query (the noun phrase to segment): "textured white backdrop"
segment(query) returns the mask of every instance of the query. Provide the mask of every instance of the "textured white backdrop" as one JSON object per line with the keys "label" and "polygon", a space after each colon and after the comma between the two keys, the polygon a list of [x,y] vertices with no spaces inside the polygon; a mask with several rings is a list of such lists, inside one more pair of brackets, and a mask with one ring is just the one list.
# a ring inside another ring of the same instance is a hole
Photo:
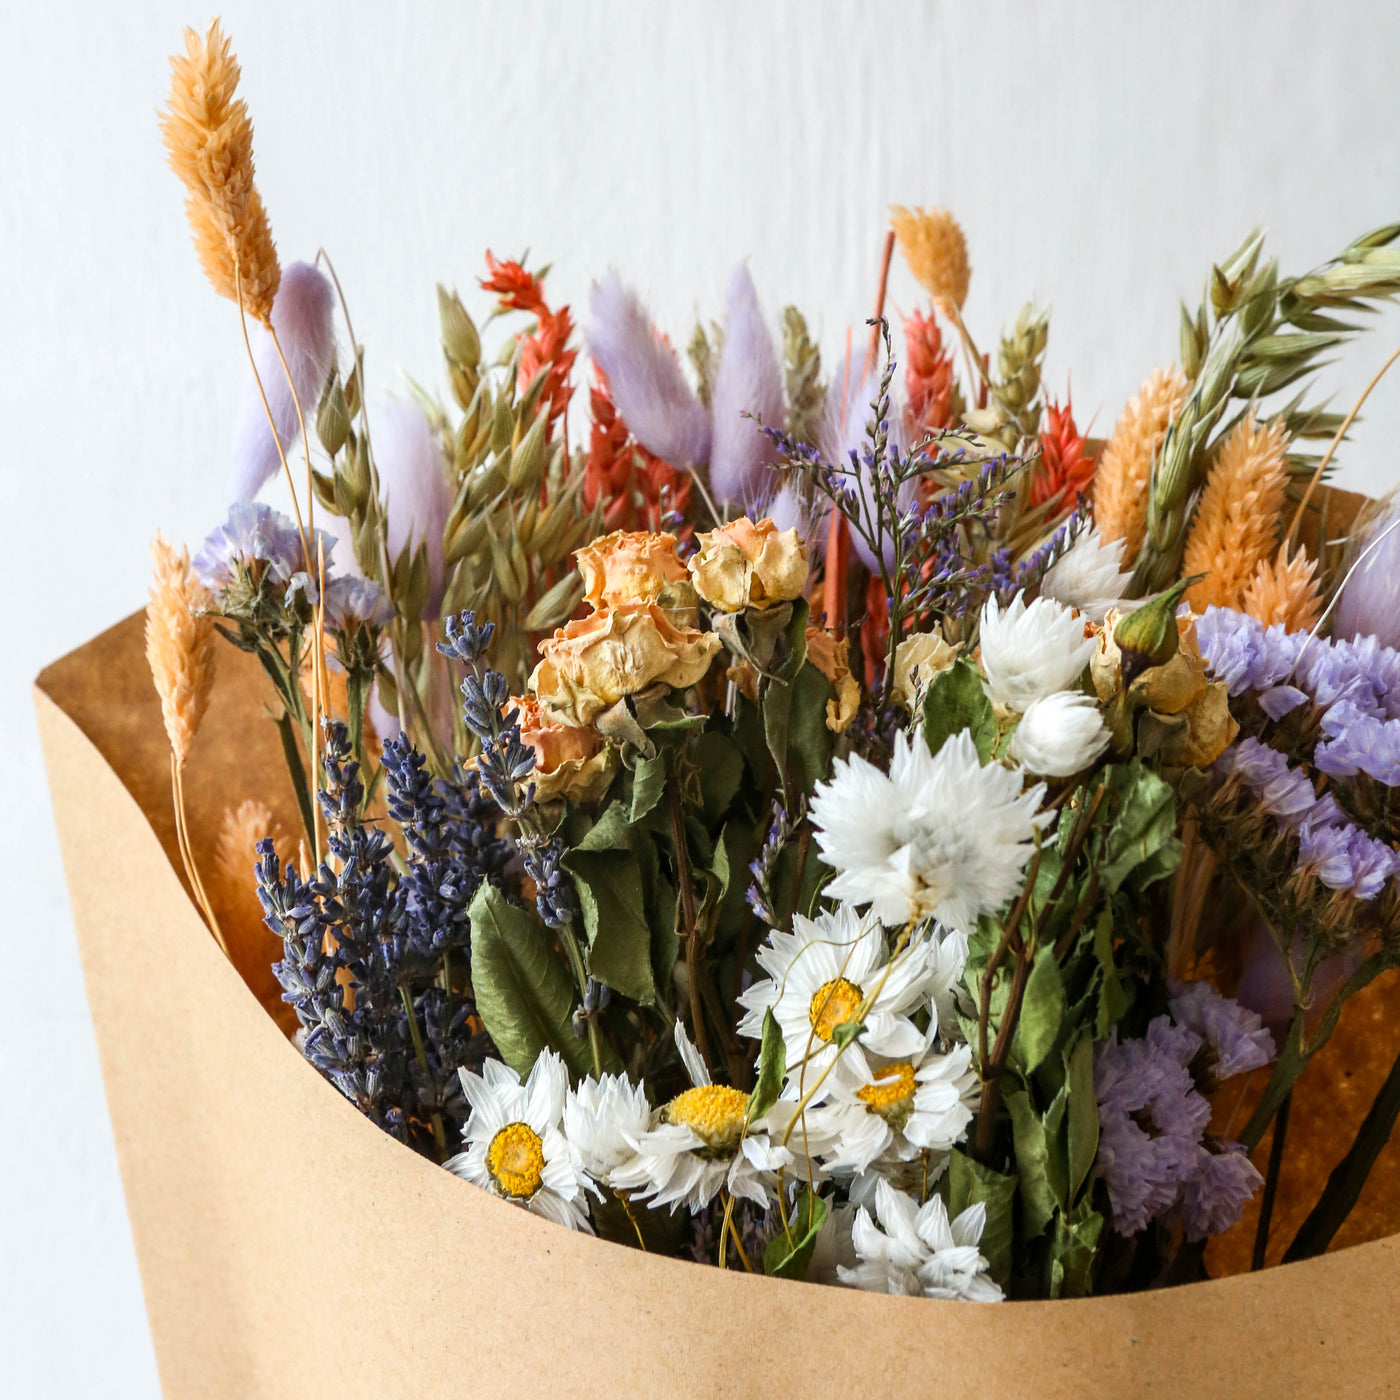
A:
{"label": "textured white backdrop", "polygon": [[[1394,98],[1400,27],[1386,4],[1066,5],[650,4],[388,4],[230,0],[222,12],[244,65],[262,189],[284,260],[332,250],[377,382],[389,384],[398,365],[440,387],[433,280],[455,281],[474,308],[482,249],[553,260],[552,293],[582,308],[590,278],[615,265],[645,292],[661,325],[683,340],[696,310],[716,311],[731,262],[746,256],[770,313],[792,300],[807,310],[829,353],[868,314],[887,204],[947,203],[965,224],[975,270],[966,313],[985,344],[1029,296],[1054,303],[1047,378],[1057,394],[1071,381],[1079,421],[1104,432],[1146,371],[1175,357],[1178,296],[1197,298],[1205,269],[1262,221],[1289,271],[1321,261],[1362,230],[1400,216],[1400,140]],[[176,182],[164,167],[154,117],[181,25],[208,15],[178,3],[43,3],[0,17],[0,407],[5,635],[0,720],[10,743],[2,835],[4,1013],[0,1017],[0,1395],[154,1395],[158,1388],[26,687],[36,669],[142,603],[151,533],[196,541],[222,512],[225,444],[241,365],[235,313],[205,286],[188,243]],[[1378,492],[1395,481],[1400,378],[1379,390],[1340,466],[1343,483]],[[1389,313],[1328,379],[1348,404],[1396,339],[1400,318]],[[315,1326],[317,1289],[288,1310]],[[913,297],[900,267],[890,285],[896,307]]]}

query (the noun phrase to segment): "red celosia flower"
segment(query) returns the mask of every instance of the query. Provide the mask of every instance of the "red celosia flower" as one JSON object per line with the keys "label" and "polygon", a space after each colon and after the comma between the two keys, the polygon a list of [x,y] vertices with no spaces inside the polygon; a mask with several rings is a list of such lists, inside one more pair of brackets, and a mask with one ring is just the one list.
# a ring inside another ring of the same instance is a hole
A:
{"label": "red celosia flower", "polygon": [[[605,375],[595,367],[596,384],[590,391],[591,423],[589,453],[584,479],[583,502],[590,511],[600,499],[604,502],[604,523],[607,530],[660,530],[663,517],[671,511],[688,511],[692,484],[689,476],[648,452],[634,441],[611,399]],[[678,532],[683,538],[691,531],[688,525]]]}
{"label": "red celosia flower", "polygon": [[903,321],[906,342],[906,380],[908,424],[915,433],[950,427],[951,405],[955,386],[952,353],[943,348],[940,330],[932,316],[925,317],[917,311]]}
{"label": "red celosia flower", "polygon": [[1067,398],[1063,408],[1053,403],[1047,404],[1046,421],[1041,436],[1042,455],[1035,465],[1030,497],[1031,505],[1035,507],[1050,503],[1049,519],[1072,507],[1078,495],[1087,490],[1095,471],[1096,461],[1084,453],[1084,440],[1074,424],[1071,399]]}
{"label": "red celosia flower", "polygon": [[488,249],[485,256],[489,276],[478,281],[482,289],[498,294],[500,310],[520,310],[542,315],[548,311],[543,295],[542,278],[530,273],[518,262],[511,260],[498,260]]}

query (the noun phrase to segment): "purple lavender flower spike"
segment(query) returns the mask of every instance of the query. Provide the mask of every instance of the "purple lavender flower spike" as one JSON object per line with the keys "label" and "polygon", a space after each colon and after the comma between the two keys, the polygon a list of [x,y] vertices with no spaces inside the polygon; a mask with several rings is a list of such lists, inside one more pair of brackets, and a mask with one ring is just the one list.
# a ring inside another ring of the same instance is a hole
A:
{"label": "purple lavender flower spike", "polygon": [[1271,1063],[1275,1057],[1274,1041],[1257,1013],[1222,995],[1208,982],[1201,980],[1187,983],[1169,982],[1171,1016],[1208,1043],[1215,1057],[1213,1078],[1220,1082]]}
{"label": "purple lavender flower spike", "polygon": [[[230,500],[251,500],[280,467],[279,441],[284,452],[300,431],[295,404],[270,336],[261,327],[249,326],[254,360],[277,429],[275,441],[257,386],[250,375],[236,412],[228,469],[228,489]],[[270,317],[287,362],[304,417],[311,424],[334,359],[333,290],[327,278],[311,264],[295,261],[284,268]]]}
{"label": "purple lavender flower spike", "polygon": [[687,383],[673,349],[656,335],[649,316],[637,297],[613,272],[593,287],[590,300],[591,317],[586,336],[590,356],[607,377],[616,407],[638,442],[654,454],[679,467],[694,467],[709,460],[711,449],[710,417]]}
{"label": "purple lavender flower spike", "polygon": [[1240,1219],[1245,1204],[1253,1197],[1263,1179],[1239,1144],[1221,1142],[1216,1152],[1199,1147],[1193,1172],[1184,1183],[1179,1212],[1187,1240],[1200,1240],[1228,1229]]}
{"label": "purple lavender flower spike", "polygon": [[784,397],[781,366],[747,266],[740,264],[732,272],[728,288],[724,342],[714,380],[711,409],[712,433],[709,473],[711,488],[718,503],[747,508],[771,492],[773,479],[770,444],[757,422],[780,428],[784,420]]}
{"label": "purple lavender flower spike", "polygon": [[1334,614],[1333,631],[1338,638],[1372,637],[1390,649],[1400,645],[1400,527],[1392,529],[1400,520],[1400,512],[1393,508],[1375,522],[1366,535],[1365,548],[1375,543],[1376,547],[1355,572],[1341,591]]}
{"label": "purple lavender flower spike", "polygon": [[425,618],[438,616],[443,586],[443,534],[452,502],[442,444],[422,408],[415,404],[390,401],[377,412],[373,438],[386,519],[387,543],[391,559],[396,560],[406,543],[426,541],[431,583]]}

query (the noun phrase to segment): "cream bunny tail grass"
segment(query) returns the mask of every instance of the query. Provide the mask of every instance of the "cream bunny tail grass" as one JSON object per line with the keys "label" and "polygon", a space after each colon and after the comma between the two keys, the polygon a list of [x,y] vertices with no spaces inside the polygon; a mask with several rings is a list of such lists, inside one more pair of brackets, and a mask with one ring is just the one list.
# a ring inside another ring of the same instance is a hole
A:
{"label": "cream bunny tail grass", "polygon": [[891,210],[891,225],[910,272],[929,293],[937,304],[951,315],[959,311],[967,295],[971,273],[965,236],[955,217],[948,210],[936,207],[928,209],[893,206]]}
{"label": "cream bunny tail grass", "polygon": [[161,704],[163,721],[177,766],[183,768],[207,706],[215,669],[215,630],[211,618],[199,615],[213,604],[212,596],[194,576],[186,549],[176,550],[158,533],[151,547],[154,568],[146,621],[146,656]]}
{"label": "cream bunny tail grass", "polygon": [[241,71],[216,18],[202,39],[192,28],[185,31],[185,53],[171,57],[171,85],[167,108],[161,115],[161,129],[171,167],[187,189],[186,211],[201,265],[218,294],[242,303],[250,315],[267,327],[281,274],[267,216],[254,181],[252,126],[245,101],[234,96]]}
{"label": "cream bunny tail grass", "polygon": [[1316,576],[1316,564],[1302,547],[1295,558],[1288,560],[1288,545],[1283,544],[1274,560],[1263,559],[1245,588],[1242,600],[1242,610],[1268,628],[1281,623],[1286,632],[1309,630],[1318,622],[1322,607]]}
{"label": "cream bunny tail grass", "polygon": [[1147,495],[1153,459],[1165,436],[1171,421],[1186,399],[1188,387],[1184,376],[1174,367],[1166,371],[1155,369],[1123,410],[1098,462],[1093,485],[1093,516],[1105,541],[1124,539],[1124,567],[1130,567],[1141,548],[1146,529]]}
{"label": "cream bunny tail grass", "polygon": [[1222,445],[1211,468],[1188,534],[1183,557],[1182,575],[1203,574],[1207,576],[1185,594],[1194,611],[1201,613],[1211,604],[1240,609],[1246,589],[1260,565],[1274,554],[1280,528],[1287,476],[1285,460],[1288,438],[1280,423],[1258,428],[1252,415],[1242,419]]}

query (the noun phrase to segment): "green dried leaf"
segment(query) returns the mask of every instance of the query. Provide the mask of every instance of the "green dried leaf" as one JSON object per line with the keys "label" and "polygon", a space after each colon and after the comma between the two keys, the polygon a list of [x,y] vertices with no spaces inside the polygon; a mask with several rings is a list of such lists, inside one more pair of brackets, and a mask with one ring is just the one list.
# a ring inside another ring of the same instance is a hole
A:
{"label": "green dried leaf", "polygon": [[781,1094],[786,1072],[786,1050],[783,1034],[770,1006],[765,1011],[762,1027],[761,1044],[756,1082],[747,1104],[746,1121],[753,1123],[764,1117],[778,1100]]}
{"label": "green dried leaf", "polygon": [[765,1274],[799,1281],[805,1280],[818,1236],[830,1213],[826,1201],[803,1183],[798,1189],[791,1219],[792,1238],[790,1243],[788,1233],[780,1229],[766,1247],[763,1261]]}
{"label": "green dried leaf", "polygon": [[949,1218],[954,1218],[968,1207],[981,1202],[986,1206],[986,1222],[979,1248],[989,1264],[989,1277],[1004,1287],[1010,1275],[1012,1255],[1014,1208],[1018,1184],[1017,1177],[1004,1175],[978,1162],[956,1149],[950,1155],[948,1208]]}
{"label": "green dried leaf", "polygon": [[1052,947],[1044,946],[1036,954],[1024,991],[1020,1016],[1016,1026],[1015,1041],[1026,1075],[1033,1073],[1051,1051],[1059,1034],[1065,1011],[1065,998],[1058,964]]}
{"label": "green dried leaf", "polygon": [[924,736],[931,753],[936,755],[948,738],[965,730],[969,730],[982,764],[989,761],[996,741],[997,729],[992,702],[986,697],[976,665],[960,655],[952,666],[937,675],[928,686],[923,705]]}

